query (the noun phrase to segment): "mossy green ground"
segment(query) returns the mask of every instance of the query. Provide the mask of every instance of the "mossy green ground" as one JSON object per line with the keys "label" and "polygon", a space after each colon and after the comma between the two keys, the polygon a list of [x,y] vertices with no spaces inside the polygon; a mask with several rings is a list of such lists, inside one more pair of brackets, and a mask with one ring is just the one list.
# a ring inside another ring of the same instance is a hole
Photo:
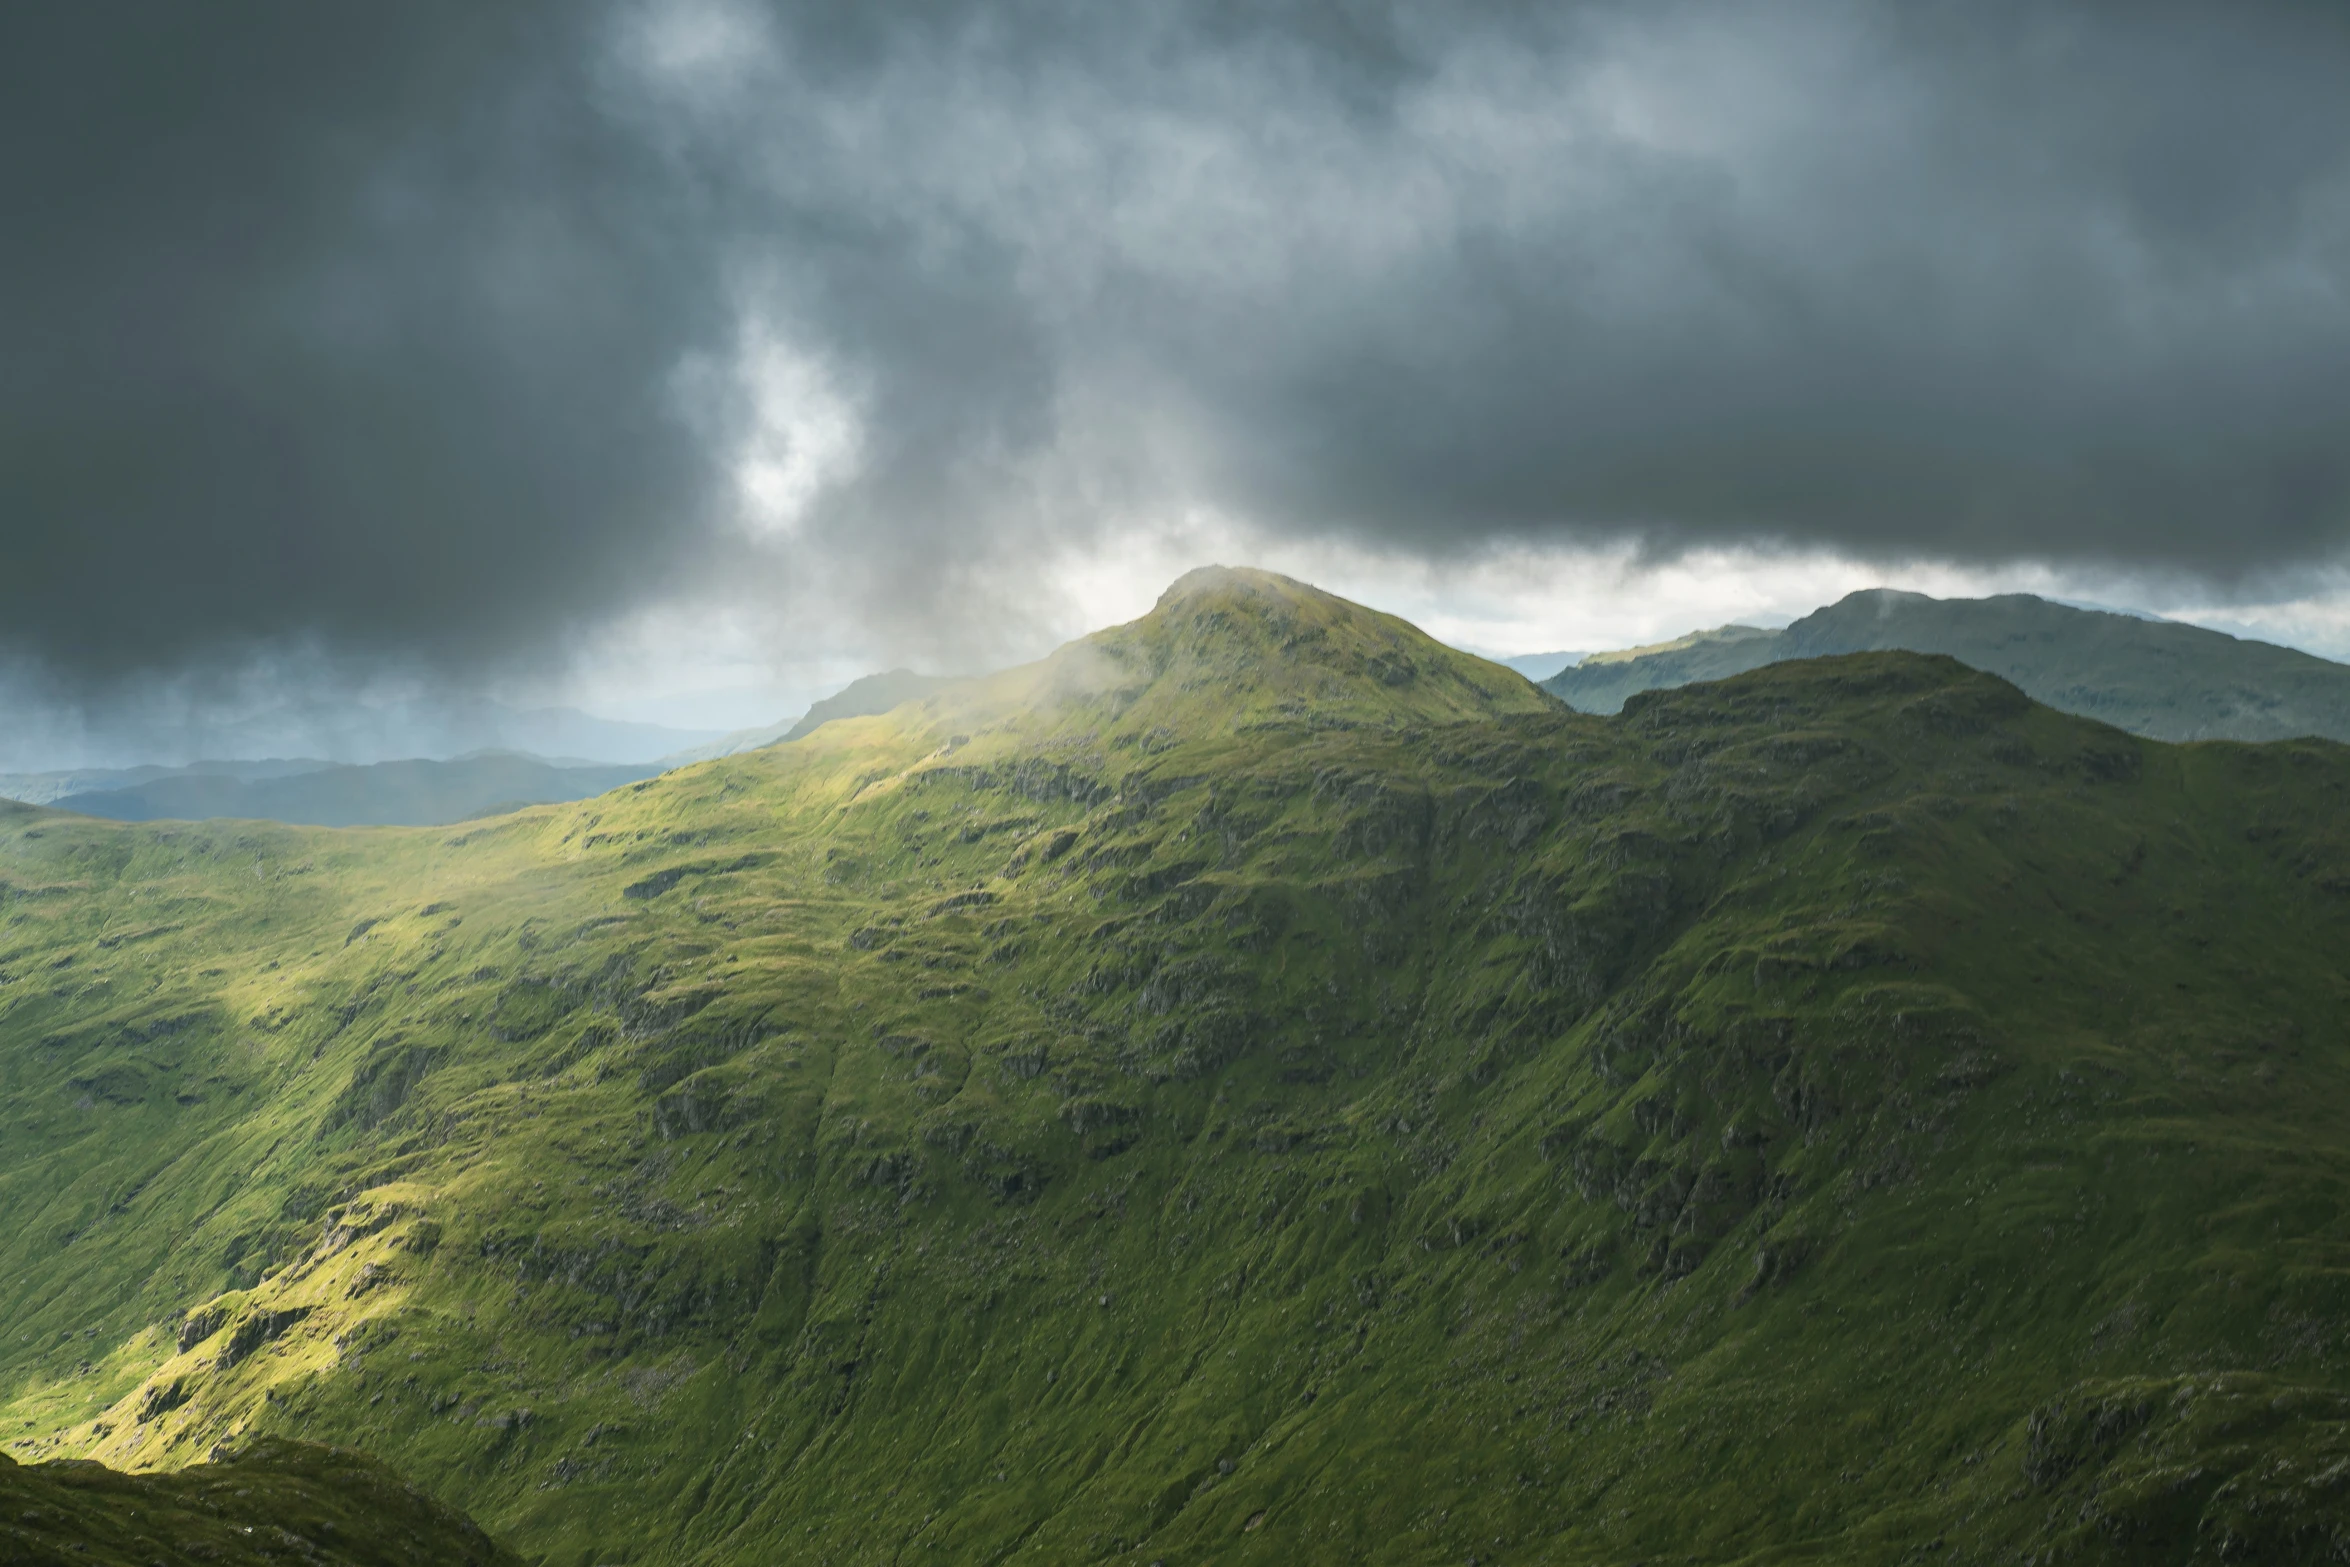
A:
{"label": "mossy green ground", "polygon": [[127,1475],[81,1459],[20,1466],[0,1455],[0,1560],[12,1567],[260,1567],[287,1562],[327,1567],[517,1567],[516,1559],[465,1518],[447,1509],[363,1455],[265,1438],[244,1453],[161,1474]]}
{"label": "mossy green ground", "polygon": [[1894,653],[1783,665],[1588,718],[1395,622],[1274,577],[1190,577],[1151,615],[1025,669],[592,800],[449,829],[330,832],[246,824],[115,826],[23,808],[0,820],[0,1413],[11,1452],[167,1468],[269,1432],[376,1453],[548,1562],[1747,1562],[2304,1560],[2350,1551],[2350,752],[2324,744],[2168,747],[2053,713],[1950,661]]}

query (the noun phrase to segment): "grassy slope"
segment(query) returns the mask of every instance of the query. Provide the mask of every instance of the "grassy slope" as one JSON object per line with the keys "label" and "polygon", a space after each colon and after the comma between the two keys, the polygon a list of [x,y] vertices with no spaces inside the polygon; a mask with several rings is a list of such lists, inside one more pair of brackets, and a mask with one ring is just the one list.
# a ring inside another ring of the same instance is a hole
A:
{"label": "grassy slope", "polygon": [[467,1520],[438,1505],[365,1456],[265,1438],[247,1451],[159,1475],[127,1475],[76,1459],[22,1467],[0,1456],[0,1559],[20,1567],[250,1567],[293,1561],[340,1567],[513,1567],[517,1560]]}
{"label": "grassy slope", "polygon": [[2039,702],[2157,739],[2176,741],[2220,738],[2263,741],[2309,735],[2350,741],[2350,668],[2297,651],[2191,626],[2065,606],[2024,594],[1950,601],[1881,589],[1860,591],[1772,633],[1733,626],[1622,655],[1599,655],[1547,682],[1547,688],[1582,711],[1614,713],[1632,692],[1711,680],[1778,660],[1895,649],[1943,654],[2010,680]]}
{"label": "grassy slope", "polygon": [[0,823],[0,1204],[1,1418],[18,1451],[175,1466],[228,1437],[282,1431],[376,1450],[552,1562],[1032,1560],[1741,1561],[2302,1556],[2346,1542],[2350,973],[2350,756],[2328,745],[2163,747],[2050,712],[1951,662],[1898,655],[1783,665],[1589,719],[1400,625],[1274,578],[1187,578],[1153,616],[1005,676],[606,796],[452,832],[114,827],[25,810]]}
{"label": "grassy slope", "polygon": [[951,678],[918,674],[902,668],[860,677],[835,694],[816,702],[801,717],[755,728],[733,731],[703,746],[691,748],[663,760],[668,767],[729,756],[776,743],[800,739],[826,723],[846,718],[878,715],[955,683]]}

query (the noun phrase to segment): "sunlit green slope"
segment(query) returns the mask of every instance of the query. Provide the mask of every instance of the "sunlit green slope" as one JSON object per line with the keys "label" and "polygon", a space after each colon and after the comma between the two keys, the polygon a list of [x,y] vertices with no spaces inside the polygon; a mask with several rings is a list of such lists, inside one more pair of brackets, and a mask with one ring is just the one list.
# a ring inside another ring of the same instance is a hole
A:
{"label": "sunlit green slope", "polygon": [[116,827],[24,809],[0,821],[0,1388],[13,1452],[168,1466],[267,1431],[367,1448],[551,1562],[1899,1561],[2320,1559],[2349,1545],[2350,753],[2326,744],[2167,747],[2053,713],[1950,661],[1892,653],[1783,665],[1588,718],[1389,619],[1260,573],[1197,573],[1146,616],[1028,668],[592,800],[449,831]]}

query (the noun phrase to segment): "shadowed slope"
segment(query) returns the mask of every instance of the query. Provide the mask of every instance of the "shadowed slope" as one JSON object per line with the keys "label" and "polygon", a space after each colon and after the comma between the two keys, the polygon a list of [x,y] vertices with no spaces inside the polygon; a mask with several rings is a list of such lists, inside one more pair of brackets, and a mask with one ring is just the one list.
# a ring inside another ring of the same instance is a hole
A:
{"label": "shadowed slope", "polygon": [[296,1560],[328,1567],[519,1567],[519,1561],[466,1519],[430,1500],[377,1463],[355,1454],[266,1439],[247,1451],[165,1475],[129,1475],[73,1460],[22,1467],[0,1454],[0,1558],[13,1567],[242,1567]]}
{"label": "shadowed slope", "polygon": [[2350,1139],[2350,757],[2327,745],[2163,747],[2049,711],[1953,661],[1893,653],[1786,664],[1584,717],[1387,619],[1272,577],[1187,578],[1152,614],[1027,668],[594,799],[445,833],[120,827],[25,810],[0,818],[0,1203],[19,1220],[0,1235],[0,1411],[15,1450],[177,1465],[245,1432],[310,1433],[379,1450],[550,1561],[1235,1561],[2012,1560],[2303,1559],[2348,1543]]}

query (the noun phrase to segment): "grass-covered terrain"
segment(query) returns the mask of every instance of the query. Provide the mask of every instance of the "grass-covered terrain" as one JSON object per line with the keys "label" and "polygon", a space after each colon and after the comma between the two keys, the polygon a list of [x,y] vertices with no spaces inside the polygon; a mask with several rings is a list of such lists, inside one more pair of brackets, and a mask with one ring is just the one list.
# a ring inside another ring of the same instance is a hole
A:
{"label": "grass-covered terrain", "polygon": [[1027,668],[604,796],[450,830],[111,825],[20,807],[0,826],[0,1415],[10,1452],[166,1470],[271,1434],[367,1450],[548,1562],[1753,1562],[2329,1560],[2350,1548],[2350,752],[2328,744],[2164,746],[2053,712],[1950,660],[1889,653],[1782,665],[1586,717],[1404,625],[1275,577],[1196,573],[1146,616]]}
{"label": "grass-covered terrain", "polygon": [[362,1455],[265,1437],[247,1449],[175,1471],[128,1476],[87,1460],[63,1459],[23,1467],[0,1455],[0,1561],[16,1567],[260,1567],[285,1562],[320,1567],[516,1567],[517,1559],[478,1528]]}
{"label": "grass-covered terrain", "polygon": [[1944,600],[1884,588],[1853,593],[1776,631],[1733,624],[1648,647],[1592,655],[1544,682],[1545,688],[1582,712],[1615,714],[1635,692],[1710,681],[1785,660],[1891,650],[1944,654],[2006,679],[2045,704],[2155,739],[2268,741],[2306,736],[2350,740],[2350,667],[2296,650],[2181,623],[2071,606],[2024,594]]}

